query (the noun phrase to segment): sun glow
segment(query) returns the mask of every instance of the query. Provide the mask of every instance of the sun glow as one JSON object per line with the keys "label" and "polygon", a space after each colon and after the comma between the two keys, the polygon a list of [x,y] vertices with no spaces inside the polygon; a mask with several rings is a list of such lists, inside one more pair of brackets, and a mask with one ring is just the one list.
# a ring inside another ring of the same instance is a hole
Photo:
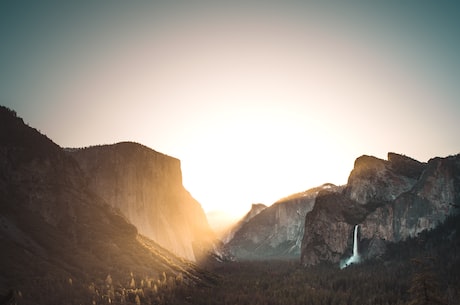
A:
{"label": "sun glow", "polygon": [[75,147],[129,141],[135,141],[181,160],[184,185],[208,212],[217,209],[239,216],[247,211],[252,203],[271,204],[279,198],[328,182],[339,184],[345,183],[355,159],[364,153],[384,158],[388,151],[400,152],[423,161],[432,156],[457,153],[458,143],[455,132],[458,128],[458,54],[456,42],[457,33],[445,31],[430,38],[431,24],[411,12],[412,20],[392,14],[390,19],[382,10],[368,11],[369,6],[273,3],[265,6],[249,1],[242,6],[233,2],[165,4],[154,1],[135,5],[130,3],[79,11],[74,9],[54,14],[45,23],[41,11],[30,11],[34,18],[12,23],[17,35],[3,35],[5,75],[0,84],[2,94],[12,101],[10,105],[62,147]]}
{"label": "sun glow", "polygon": [[184,184],[202,204],[205,210],[219,208],[238,217],[248,211],[252,203],[262,203],[270,205],[280,198],[326,182],[346,183],[346,173],[351,165],[342,161],[337,151],[344,151],[347,147],[339,147],[334,136],[328,137],[323,129],[313,124],[305,130],[306,123],[299,125],[294,120],[287,120],[279,114],[272,113],[264,118],[260,115],[249,115],[246,120],[239,120],[235,123],[224,122],[220,125],[214,125],[207,135],[194,143],[189,153],[182,161]]}

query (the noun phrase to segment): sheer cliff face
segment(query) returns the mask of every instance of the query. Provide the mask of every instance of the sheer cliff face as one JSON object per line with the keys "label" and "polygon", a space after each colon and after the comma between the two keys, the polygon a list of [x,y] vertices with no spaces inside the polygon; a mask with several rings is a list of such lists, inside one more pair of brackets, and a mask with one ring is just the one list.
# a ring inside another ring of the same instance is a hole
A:
{"label": "sheer cliff face", "polygon": [[387,162],[373,157],[364,156],[357,159],[345,190],[339,194],[324,192],[318,195],[314,210],[306,216],[305,227],[305,233],[302,243],[301,262],[306,265],[313,265],[322,261],[337,262],[346,255],[351,254],[353,226],[360,223],[360,240],[363,257],[374,257],[382,254],[385,250],[385,241],[396,242],[418,234],[423,230],[433,228],[450,214],[455,212],[455,205],[460,202],[460,155],[444,158],[435,158],[424,164],[407,157],[390,153]]}
{"label": "sheer cliff face", "polygon": [[321,189],[328,188],[335,190],[339,188],[328,184],[324,186],[316,188],[285,198],[255,214],[256,215],[241,222],[227,242],[225,246],[226,250],[238,259],[258,259],[281,258],[298,258],[300,254],[300,247],[304,230],[305,215],[312,210],[316,196]]}
{"label": "sheer cliff face", "polygon": [[322,261],[338,262],[342,254],[348,245],[349,233],[354,227],[346,217],[344,208],[352,203],[344,197],[342,193],[336,193],[325,191],[318,194],[316,199],[315,206],[311,212],[307,214],[305,222],[305,228],[301,246],[301,258],[303,263],[309,265],[314,265]]}
{"label": "sheer cliff face", "polygon": [[118,209],[135,225],[140,233],[150,238],[174,253],[192,260],[197,259],[198,252],[213,238],[205,215],[200,205],[183,187],[179,160],[154,151],[144,146],[134,143],[120,143],[118,144],[93,147],[71,151],[71,154],[78,162],[88,179],[90,187],[109,204]]}

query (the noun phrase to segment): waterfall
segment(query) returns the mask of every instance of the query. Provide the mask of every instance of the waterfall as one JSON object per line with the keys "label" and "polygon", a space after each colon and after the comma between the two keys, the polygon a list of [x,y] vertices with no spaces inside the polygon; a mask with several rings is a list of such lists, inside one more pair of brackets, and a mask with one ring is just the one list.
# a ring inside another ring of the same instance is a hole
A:
{"label": "waterfall", "polygon": [[355,225],[354,230],[353,250],[353,254],[352,257],[359,257],[358,246],[358,239],[357,241],[358,235],[358,231],[359,225]]}
{"label": "waterfall", "polygon": [[353,243],[353,253],[351,257],[350,257],[346,260],[342,262],[341,261],[340,268],[342,269],[347,267],[352,264],[356,264],[360,262],[360,258],[358,244],[358,232],[359,226],[358,224],[354,226]]}

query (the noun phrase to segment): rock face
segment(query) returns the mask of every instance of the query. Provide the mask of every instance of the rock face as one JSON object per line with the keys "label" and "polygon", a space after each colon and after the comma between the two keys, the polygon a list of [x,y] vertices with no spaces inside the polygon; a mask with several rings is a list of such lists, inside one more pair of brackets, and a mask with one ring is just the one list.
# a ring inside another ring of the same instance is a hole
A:
{"label": "rock face", "polygon": [[314,209],[306,216],[304,237],[302,242],[301,261],[304,265],[313,265],[324,261],[337,263],[351,254],[353,229],[355,224],[359,224],[360,251],[363,258],[376,257],[385,252],[385,242],[396,242],[416,235],[426,229],[432,229],[441,222],[450,214],[456,212],[455,206],[460,203],[460,155],[432,159],[427,163],[422,163],[408,157],[389,152],[387,161],[368,156],[363,156],[357,159],[353,170],[350,175],[346,188],[340,193],[322,192],[317,196]]}
{"label": "rock face", "polygon": [[[17,117],[15,112],[0,106],[0,239],[2,246],[0,265],[0,291],[4,292],[10,289],[18,289],[22,291],[24,304],[43,303],[60,303],[57,298],[63,280],[67,283],[73,279],[75,289],[82,298],[89,293],[88,288],[90,281],[104,281],[109,273],[114,280],[124,283],[125,277],[132,278],[138,275],[144,275],[158,280],[164,271],[167,276],[186,275],[194,272],[187,261],[177,257],[154,242],[139,235],[135,227],[117,210],[112,207],[91,189],[77,161],[57,145],[36,130],[24,124],[23,120]],[[68,296],[70,292],[67,287],[64,291]],[[86,298],[82,303],[91,303]],[[198,278],[195,274],[188,278]]]}
{"label": "rock face", "polygon": [[154,151],[139,144],[126,142],[113,145],[98,146],[82,149],[73,150],[69,153],[75,158],[88,179],[90,187],[101,197],[113,207],[120,210],[132,224],[136,226],[140,233],[155,241],[175,254],[194,261],[201,256],[202,250],[213,240],[213,235],[201,206],[184,188],[182,184],[182,177],[179,160]]}
{"label": "rock face", "polygon": [[261,212],[267,208],[267,206],[263,204],[252,204],[251,210],[234,226],[223,236],[222,241],[224,244],[228,244],[233,238],[236,232],[238,232],[243,226],[244,225]]}
{"label": "rock face", "polygon": [[305,215],[312,210],[316,196],[320,190],[328,189],[332,192],[340,190],[342,188],[329,184],[328,184],[300,193],[287,197],[260,211],[253,212],[257,207],[254,206],[247,218],[240,222],[233,234],[227,241],[225,247],[236,259],[283,259],[298,258],[300,254],[300,248],[304,231]]}

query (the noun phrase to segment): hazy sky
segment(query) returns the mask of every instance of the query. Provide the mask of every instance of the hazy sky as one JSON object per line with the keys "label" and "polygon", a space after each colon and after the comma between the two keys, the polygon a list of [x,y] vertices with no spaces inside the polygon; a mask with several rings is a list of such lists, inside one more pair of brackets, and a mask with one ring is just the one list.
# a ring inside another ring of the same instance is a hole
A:
{"label": "hazy sky", "polygon": [[356,157],[365,154],[385,158],[388,151],[402,153],[424,162],[435,156],[445,156],[460,153],[460,8],[452,1],[415,1],[327,1],[328,5],[304,1],[164,1],[75,1],[66,4],[37,1],[0,1],[0,103],[14,109],[30,125],[38,129],[63,147],[77,147],[126,141],[136,141],[181,160],[184,185],[207,211],[218,209],[243,214],[255,202],[271,204],[279,198],[327,182],[345,184]]}

